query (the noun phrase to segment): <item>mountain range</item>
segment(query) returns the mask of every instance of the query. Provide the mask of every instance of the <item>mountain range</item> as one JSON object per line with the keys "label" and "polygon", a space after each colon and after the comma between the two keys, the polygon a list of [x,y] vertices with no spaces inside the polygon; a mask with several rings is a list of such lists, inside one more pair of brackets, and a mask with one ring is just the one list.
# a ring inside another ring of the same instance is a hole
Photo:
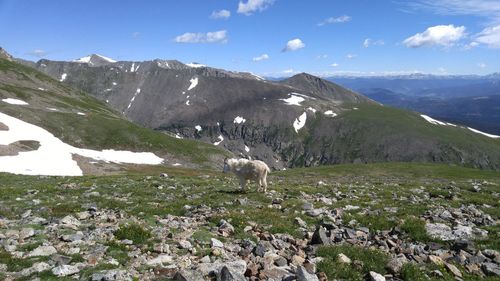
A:
{"label": "mountain range", "polygon": [[[32,88],[60,88],[53,96],[59,100],[68,93],[91,102],[96,111],[105,111],[120,123],[166,139],[157,142],[165,154],[169,149],[176,152],[188,142],[190,150],[183,150],[181,154],[194,156],[203,155],[202,160],[215,163],[229,153],[263,160],[275,169],[343,163],[365,163],[391,161],[404,162],[441,162],[474,167],[500,169],[500,140],[466,128],[438,121],[418,113],[385,106],[365,96],[326,80],[304,73],[279,81],[269,81],[250,73],[228,71],[197,64],[185,64],[175,60],[129,61],[116,61],[100,55],[91,55],[75,61],[52,61],[43,59],[35,63],[13,59],[1,61],[18,71],[45,78],[27,91],[22,80],[16,89],[1,88],[0,97],[21,96],[36,99],[47,95],[47,91],[37,91]],[[132,138],[135,147],[144,148],[150,146],[140,133],[130,136],[127,128],[105,123],[102,118],[84,121],[96,131],[81,132],[80,120],[59,119],[56,123],[44,113],[38,116],[33,112],[25,115],[27,120],[41,124],[70,140],[77,134],[106,136],[111,131],[129,136],[122,144]],[[19,111],[4,103],[0,110],[21,116]],[[91,137],[83,138],[85,145],[98,146]],[[4,79],[1,85],[12,84],[12,79]],[[162,146],[165,140],[172,146]],[[81,106],[80,102],[71,102],[76,106]],[[126,118],[137,125],[127,123]],[[60,125],[64,121],[72,124]],[[158,133],[143,128],[153,129]]]}
{"label": "mountain range", "polygon": [[386,105],[422,112],[434,118],[466,126],[470,126],[489,133],[500,135],[500,77],[498,73],[488,75],[483,76],[471,75],[427,75],[419,74],[383,77],[329,77],[328,80],[339,83],[357,91],[370,98]]}

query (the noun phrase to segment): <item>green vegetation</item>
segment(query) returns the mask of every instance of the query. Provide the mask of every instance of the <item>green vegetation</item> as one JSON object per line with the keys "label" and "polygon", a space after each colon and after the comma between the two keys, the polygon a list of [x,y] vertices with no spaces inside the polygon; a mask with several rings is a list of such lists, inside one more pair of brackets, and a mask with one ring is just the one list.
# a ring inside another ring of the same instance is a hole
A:
{"label": "green vegetation", "polygon": [[0,264],[6,264],[7,266],[7,270],[10,271],[19,271],[23,269],[24,268],[30,267],[33,263],[34,262],[30,259],[23,259],[12,257],[10,253],[6,252],[2,249],[0,249]]}
{"label": "green vegetation", "polygon": [[425,221],[422,220],[418,218],[410,217],[406,219],[401,228],[408,235],[415,241],[419,241],[426,242],[431,240],[426,233],[425,226]]}
{"label": "green vegetation", "polygon": [[[362,247],[347,245],[342,245],[338,246],[328,246],[320,247],[317,252],[317,255],[326,259],[318,264],[318,271],[325,272],[329,279],[357,280],[362,281],[366,279],[363,277],[371,271],[374,271],[380,274],[384,274],[386,272],[385,267],[388,260],[388,255],[378,250],[362,248]],[[339,254],[343,254],[350,258],[352,262],[351,264],[346,264],[339,261],[338,256]]]}
{"label": "green vegetation", "polygon": [[128,255],[128,253],[127,246],[122,244],[117,243],[113,241],[106,244],[106,246],[108,246],[107,250],[107,254],[117,260],[120,264],[124,265],[131,259]]}
{"label": "green vegetation", "polygon": [[140,225],[134,223],[132,224],[126,225],[122,225],[115,233],[115,237],[120,240],[124,240],[127,239],[132,241],[136,244],[144,244],[150,237],[151,239],[151,232],[145,229]]}

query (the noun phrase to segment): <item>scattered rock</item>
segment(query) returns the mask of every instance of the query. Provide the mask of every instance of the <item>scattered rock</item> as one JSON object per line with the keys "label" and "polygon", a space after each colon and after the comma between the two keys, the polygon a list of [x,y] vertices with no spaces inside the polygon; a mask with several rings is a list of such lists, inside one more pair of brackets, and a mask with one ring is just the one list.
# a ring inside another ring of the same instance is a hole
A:
{"label": "scattered rock", "polygon": [[224,248],[224,244],[219,240],[214,238],[211,238],[211,246],[213,247],[220,248]]}
{"label": "scattered rock", "polygon": [[370,280],[375,281],[384,281],[387,279],[382,275],[373,271],[371,271],[369,272]]}
{"label": "scattered rock", "polygon": [[61,277],[62,276],[67,276],[75,274],[79,272],[80,271],[77,266],[71,265],[60,265],[62,266],[58,266],[52,269],[52,273],[57,276]]}
{"label": "scattered rock", "polygon": [[338,261],[342,263],[349,264],[353,263],[352,262],[352,260],[344,254],[342,253],[341,252],[338,256]]}
{"label": "scattered rock", "polygon": [[401,270],[402,268],[408,261],[404,255],[403,255],[396,258],[391,258],[386,267],[392,274],[398,274]]}
{"label": "scattered rock", "polygon": [[297,279],[297,281],[319,281],[318,277],[314,274],[309,273],[303,266],[299,266],[296,271]]}
{"label": "scattered rock", "polygon": [[482,264],[482,268],[486,275],[493,276],[500,276],[500,268],[499,264],[488,262]]}
{"label": "scattered rock", "polygon": [[92,274],[92,281],[113,281],[117,280],[118,281],[127,280],[132,280],[131,276],[124,270],[120,270],[114,269],[113,270],[109,270],[95,273]]}
{"label": "scattered rock", "polygon": [[27,256],[30,257],[45,256],[49,256],[54,254],[58,252],[57,251],[53,246],[40,246],[30,252]]}
{"label": "scattered rock", "polygon": [[176,273],[174,277],[174,280],[179,281],[205,281],[205,280],[202,274],[196,271],[192,270],[181,270]]}
{"label": "scattered rock", "polygon": [[217,275],[217,280],[220,281],[246,281],[246,280],[245,276],[241,273],[237,271],[232,268],[225,266],[221,268],[220,274]]}
{"label": "scattered rock", "polygon": [[327,234],[326,230],[324,227],[320,226],[318,226],[312,237],[311,244],[316,244],[327,245],[331,244],[331,241]]}
{"label": "scattered rock", "polygon": [[172,263],[173,261],[173,257],[169,255],[163,254],[164,255],[160,255],[148,261],[147,262],[146,264],[150,266],[162,265]]}
{"label": "scattered rock", "polygon": [[458,277],[462,277],[462,274],[458,268],[454,265],[449,263],[445,263],[445,265],[446,269],[452,273],[454,275]]}

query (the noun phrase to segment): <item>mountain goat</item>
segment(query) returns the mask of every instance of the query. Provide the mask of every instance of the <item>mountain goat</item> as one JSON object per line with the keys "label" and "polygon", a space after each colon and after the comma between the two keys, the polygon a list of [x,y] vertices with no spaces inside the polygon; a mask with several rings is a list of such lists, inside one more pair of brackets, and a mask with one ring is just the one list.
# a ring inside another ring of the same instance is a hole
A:
{"label": "mountain goat", "polygon": [[238,159],[233,158],[227,159],[224,159],[224,164],[223,173],[232,172],[239,178],[241,190],[245,190],[247,180],[253,180],[258,182],[259,186],[257,190],[260,191],[267,192],[267,175],[270,171],[269,167],[263,161],[257,160]]}

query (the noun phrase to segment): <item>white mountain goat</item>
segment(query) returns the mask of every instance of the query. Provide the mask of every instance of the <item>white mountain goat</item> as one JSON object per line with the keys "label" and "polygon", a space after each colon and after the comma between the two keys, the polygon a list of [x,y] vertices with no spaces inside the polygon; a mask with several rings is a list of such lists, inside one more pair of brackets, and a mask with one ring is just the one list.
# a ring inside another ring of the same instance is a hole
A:
{"label": "white mountain goat", "polygon": [[245,187],[248,180],[253,180],[259,184],[258,191],[267,192],[267,175],[271,171],[265,162],[258,160],[249,160],[241,158],[242,159],[229,158],[231,159],[224,159],[224,164],[223,173],[232,172],[239,178],[241,190],[245,190]]}

